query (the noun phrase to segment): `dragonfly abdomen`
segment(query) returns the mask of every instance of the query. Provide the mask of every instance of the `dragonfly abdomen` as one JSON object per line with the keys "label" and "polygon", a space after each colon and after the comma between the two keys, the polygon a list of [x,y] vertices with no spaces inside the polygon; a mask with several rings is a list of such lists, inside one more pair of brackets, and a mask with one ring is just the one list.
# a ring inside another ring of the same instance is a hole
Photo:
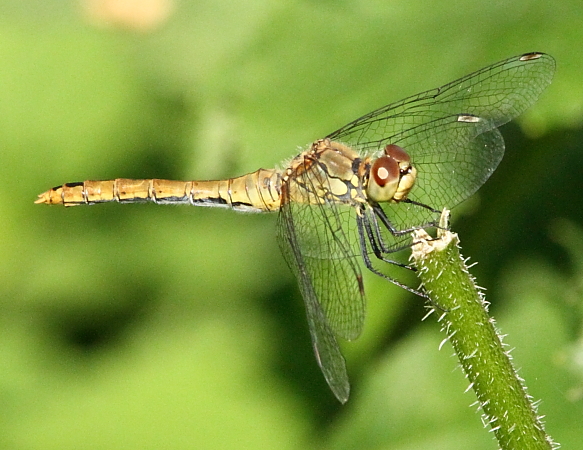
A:
{"label": "dragonfly abdomen", "polygon": [[260,169],[256,171],[239,177],[216,181],[192,181],[189,199],[189,203],[200,206],[221,206],[244,212],[253,212],[274,211],[279,209],[281,205],[281,171],[274,169]]}
{"label": "dragonfly abdomen", "polygon": [[242,211],[271,211],[279,209],[281,174],[276,170],[259,169],[258,171],[234,178],[214,181],[177,181],[158,179],[120,179],[101,181],[89,181],[69,183],[53,188],[41,194],[35,203],[58,204],[69,206],[110,202],[128,203],[151,202],[158,204],[188,204],[200,206],[226,207]]}

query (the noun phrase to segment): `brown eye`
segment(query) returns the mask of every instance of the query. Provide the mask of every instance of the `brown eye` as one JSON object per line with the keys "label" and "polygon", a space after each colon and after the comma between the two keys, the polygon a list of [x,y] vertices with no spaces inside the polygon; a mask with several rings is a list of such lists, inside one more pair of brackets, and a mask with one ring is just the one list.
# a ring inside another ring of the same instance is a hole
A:
{"label": "brown eye", "polygon": [[398,162],[389,156],[382,156],[373,162],[370,171],[370,176],[366,190],[369,197],[372,201],[379,202],[386,202],[391,201],[398,188],[400,177],[400,171]]}
{"label": "brown eye", "polygon": [[386,156],[382,156],[377,159],[373,164],[371,168],[371,173],[375,183],[380,187],[384,187],[388,183],[393,182],[399,178],[399,165],[395,160],[390,157]]}
{"label": "brown eye", "polygon": [[384,151],[386,155],[390,157],[399,162],[410,162],[410,157],[406,151],[402,148],[394,144],[390,144],[385,147]]}

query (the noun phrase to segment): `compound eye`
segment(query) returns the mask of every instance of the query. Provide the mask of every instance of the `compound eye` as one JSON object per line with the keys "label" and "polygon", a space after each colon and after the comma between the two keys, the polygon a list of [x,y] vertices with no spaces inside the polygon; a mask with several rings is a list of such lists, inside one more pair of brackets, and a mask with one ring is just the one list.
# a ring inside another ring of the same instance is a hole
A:
{"label": "compound eye", "polygon": [[380,187],[384,187],[388,183],[389,183],[393,180],[399,180],[399,167],[397,162],[392,158],[386,156],[382,156],[377,159],[372,166],[371,171],[373,177],[375,181]]}
{"label": "compound eye", "polygon": [[370,199],[377,202],[383,202],[391,200],[397,189],[400,177],[399,165],[396,160],[388,156],[380,156],[373,164],[371,168],[369,182],[367,188],[367,193]]}
{"label": "compound eye", "polygon": [[394,159],[399,162],[410,162],[410,157],[406,151],[402,148],[394,144],[390,144],[385,147],[384,151],[386,155]]}

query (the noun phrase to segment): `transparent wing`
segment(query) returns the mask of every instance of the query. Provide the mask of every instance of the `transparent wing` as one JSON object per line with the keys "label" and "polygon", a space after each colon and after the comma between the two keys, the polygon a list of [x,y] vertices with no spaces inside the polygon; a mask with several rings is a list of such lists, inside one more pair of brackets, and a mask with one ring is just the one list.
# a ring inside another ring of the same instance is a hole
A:
{"label": "transparent wing", "polygon": [[[336,336],[350,340],[358,337],[363,329],[365,310],[365,296],[358,259],[360,255],[354,244],[354,239],[351,233],[355,226],[354,207],[340,207],[323,199],[320,204],[303,204],[289,201],[287,197],[288,187],[285,183],[282,190],[283,200],[278,220],[278,230],[280,247],[287,262],[298,279],[301,292],[305,302],[309,328],[316,357],[327,382],[338,399],[343,403],[347,400],[349,393],[349,384],[344,359],[340,351]],[[325,184],[327,180],[317,173],[317,178],[311,173],[302,176],[293,182],[314,184],[318,180]],[[315,195],[306,190],[305,195],[309,197]],[[306,203],[310,203],[313,199],[305,198]]]}
{"label": "transparent wing", "polygon": [[[504,140],[496,128],[512,119],[533,104],[552,78],[555,66],[553,58],[544,54],[528,54],[505,60],[441,87],[413,96],[370,113],[348,124],[328,136],[331,140],[340,141],[367,155],[379,155],[387,144],[398,144],[408,152],[418,172],[416,183],[408,199],[436,208],[452,207],[471,195],[482,185],[496,168],[504,153]],[[306,164],[282,184],[282,203],[278,223],[279,242],[285,258],[298,280],[305,304],[312,341],[317,360],[330,387],[340,401],[345,403],[350,392],[344,359],[340,351],[336,336],[354,340],[361,333],[365,312],[365,298],[359,266],[360,253],[355,243],[355,208],[336,204],[324,196],[328,190],[326,173],[319,171],[317,164]],[[425,226],[436,221],[435,212],[416,204],[403,203],[383,205],[388,220],[399,230]],[[408,245],[409,235],[391,235],[384,226],[379,232],[384,254]]]}
{"label": "transparent wing", "polygon": [[[415,185],[407,198],[429,206],[440,212],[443,208],[452,208],[471,195],[490,177],[502,158],[504,150],[504,143],[501,133],[486,119],[478,118],[478,122],[462,122],[456,116],[442,119],[417,129],[415,134],[397,136],[394,142],[407,150],[418,149],[414,164],[418,171]],[[397,229],[408,229],[434,223],[438,216],[427,209],[414,204],[401,203],[381,205]]]}
{"label": "transparent wing", "polygon": [[400,145],[408,152],[418,172],[417,181],[410,198],[426,203],[437,209],[454,206],[474,193],[487,179],[496,168],[504,153],[504,143],[496,128],[517,116],[533,104],[551,81],[555,68],[555,61],[551,56],[539,53],[513,57],[490,66],[438,88],[418,94],[374,111],[350,123],[329,135],[330,139],[343,142],[368,154],[380,152],[389,143]]}
{"label": "transparent wing", "polygon": [[[365,300],[359,263],[360,252],[355,245],[355,239],[349,236],[349,232],[354,228],[355,220],[353,216],[354,208],[344,206],[340,212],[338,205],[333,204],[317,205],[304,205],[292,202],[282,207],[280,218],[280,234],[287,233],[288,242],[294,242],[292,250],[283,251],[288,261],[292,255],[296,264],[302,263],[302,270],[299,274],[303,285],[310,287],[322,309],[328,325],[335,334],[347,340],[354,340],[360,335],[363,327],[365,312]],[[289,238],[294,232],[293,241]]]}

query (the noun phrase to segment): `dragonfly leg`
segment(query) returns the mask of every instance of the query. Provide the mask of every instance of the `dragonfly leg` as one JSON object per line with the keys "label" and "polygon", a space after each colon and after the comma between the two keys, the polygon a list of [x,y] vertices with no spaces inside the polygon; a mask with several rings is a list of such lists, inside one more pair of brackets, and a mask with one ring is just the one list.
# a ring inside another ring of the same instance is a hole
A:
{"label": "dragonfly leg", "polygon": [[[396,237],[405,235],[419,229],[432,228],[438,227],[438,225],[435,221],[405,229],[399,230],[393,225],[382,208],[378,204],[374,204],[372,207],[375,214],[380,220],[383,225]],[[415,202],[409,202],[405,199],[404,202],[410,203],[415,205],[424,207],[435,213],[441,213],[428,206]],[[405,248],[409,246],[403,247]]]}
{"label": "dragonfly leg", "polygon": [[370,228],[370,223],[366,217],[366,213],[360,209],[357,215],[357,225],[362,258],[367,269],[373,273],[410,292],[421,297],[429,299],[427,295],[419,290],[410,287],[377,270],[373,265],[368,253],[369,243],[375,256],[383,261],[403,267],[408,268],[412,268],[395,261],[386,260],[382,257],[382,253],[379,248],[374,238],[374,233]]}
{"label": "dragonfly leg", "polygon": [[[428,295],[421,291],[410,287],[381,272],[373,266],[368,253],[369,244],[376,257],[384,262],[396,265],[416,272],[416,268],[391,260],[385,258],[380,248],[380,244],[376,241],[376,237],[380,237],[380,230],[374,231],[364,206],[357,210],[357,226],[362,257],[366,267],[369,271],[412,293],[428,300],[432,306],[444,312],[448,312],[448,310],[435,303]],[[404,246],[402,249],[408,248],[410,246]]]}
{"label": "dragonfly leg", "polygon": [[416,269],[409,265],[393,260],[386,258],[384,255],[388,253],[394,253],[411,247],[408,245],[391,249],[384,242],[374,213],[370,213],[370,211],[364,210],[362,212],[362,224],[372,250],[376,257],[384,262],[415,271]]}
{"label": "dragonfly leg", "polygon": [[430,211],[437,214],[441,214],[441,211],[437,210],[430,206],[407,198],[401,202],[406,203],[407,203],[422,207],[429,210]]}

